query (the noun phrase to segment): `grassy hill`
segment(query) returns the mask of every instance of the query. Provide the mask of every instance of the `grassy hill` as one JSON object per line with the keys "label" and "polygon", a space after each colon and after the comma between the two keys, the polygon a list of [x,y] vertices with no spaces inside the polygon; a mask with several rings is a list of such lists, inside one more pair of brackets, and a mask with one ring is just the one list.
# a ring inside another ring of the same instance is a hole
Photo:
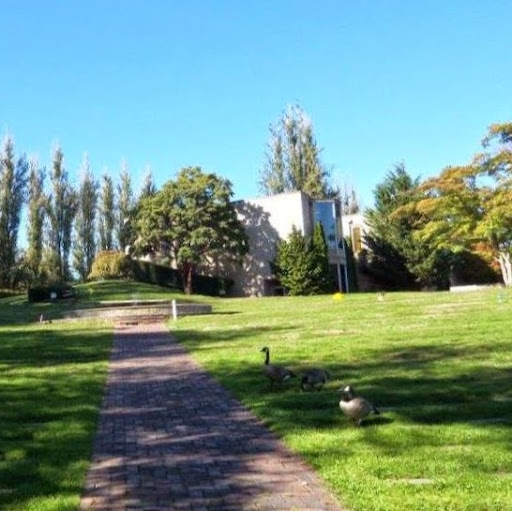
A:
{"label": "grassy hill", "polygon": [[[113,326],[107,321],[58,321],[62,308],[95,306],[103,300],[172,298],[212,303],[214,314],[182,318],[168,326],[195,358],[319,472],[347,508],[356,511],[391,511],[400,509],[489,511],[512,509],[512,303],[512,293],[497,289],[466,293],[389,293],[381,300],[374,294],[354,294],[337,301],[330,296],[251,299],[224,299],[199,296],[188,297],[165,288],[117,281],[80,285],[77,303],[27,304],[23,297],[0,299],[0,510],[76,511],[89,456],[106,373]],[[263,355],[259,350],[266,345],[271,348],[271,360],[299,371],[312,366],[327,368],[334,376],[321,392],[300,392],[298,380],[287,382],[280,390],[270,391],[262,373]],[[369,419],[363,427],[356,428],[339,412],[337,388],[349,384],[380,407],[383,415]],[[43,325],[37,321],[41,312],[55,320]]]}
{"label": "grassy hill", "polygon": [[101,282],[93,282],[74,286],[77,301],[61,300],[54,302],[28,303],[26,294],[0,299],[0,325],[33,323],[38,321],[42,313],[48,319],[59,319],[64,311],[76,308],[89,308],[99,306],[101,301],[122,300],[134,300],[157,299],[176,300],[181,303],[193,302],[210,303],[215,303],[215,298],[198,295],[187,296],[183,292],[170,288],[123,280],[108,280]]}
{"label": "grassy hill", "polygon": [[[227,300],[217,303],[214,316],[182,319],[171,327],[174,333],[203,365],[312,465],[317,469],[348,508],[360,511],[417,509],[426,510],[512,510],[512,295],[502,290],[491,289],[472,293],[389,293],[381,302],[375,294],[353,294],[337,302],[329,296],[316,297]],[[288,381],[280,391],[270,391],[262,373],[263,355],[259,350],[266,345],[271,348],[271,362],[283,364],[298,372],[307,367],[324,367],[332,373],[333,379],[320,393],[300,392],[298,380]],[[367,421],[364,427],[354,428],[340,412],[338,387],[348,384],[381,407],[382,415]]]}
{"label": "grassy hill", "polygon": [[[122,281],[107,281],[76,286],[78,301],[28,304],[25,294],[0,300],[0,409],[0,509],[6,511],[76,511],[86,471],[89,463],[99,407],[101,403],[113,333],[112,324],[107,321],[59,321],[62,312],[71,308],[94,307],[104,300],[135,299],[169,299],[206,301],[205,297],[185,297],[182,293],[155,286]],[[52,323],[39,323],[42,312]]]}

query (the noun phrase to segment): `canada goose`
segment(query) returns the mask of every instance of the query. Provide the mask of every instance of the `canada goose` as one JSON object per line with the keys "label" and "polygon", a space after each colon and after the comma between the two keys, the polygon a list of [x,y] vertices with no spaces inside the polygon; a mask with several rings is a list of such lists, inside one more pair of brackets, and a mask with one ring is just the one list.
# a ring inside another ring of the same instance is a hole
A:
{"label": "canada goose", "polygon": [[317,389],[315,390],[320,391],[330,376],[330,374],[328,371],[321,369],[315,368],[307,370],[302,373],[301,384],[301,389],[304,391]]}
{"label": "canada goose", "polygon": [[337,389],[343,393],[339,404],[341,411],[351,419],[354,420],[357,426],[361,425],[361,421],[371,413],[380,414],[379,410],[370,402],[361,397],[356,397],[353,388],[350,386],[346,386],[348,387]]}
{"label": "canada goose", "polygon": [[293,372],[286,368],[278,365],[270,364],[270,349],[265,346],[260,351],[266,353],[265,362],[263,367],[263,371],[265,375],[269,380],[272,389],[274,383],[280,383],[287,380],[292,377],[296,376]]}

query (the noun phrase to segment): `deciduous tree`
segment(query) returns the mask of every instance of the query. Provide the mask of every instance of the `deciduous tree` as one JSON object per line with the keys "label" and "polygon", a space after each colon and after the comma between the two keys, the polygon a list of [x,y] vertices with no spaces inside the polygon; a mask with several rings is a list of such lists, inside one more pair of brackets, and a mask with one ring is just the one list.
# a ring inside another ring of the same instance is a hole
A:
{"label": "deciduous tree", "polygon": [[512,202],[512,122],[492,125],[483,141],[484,147],[492,150],[478,155],[469,165],[445,168],[440,175],[425,182],[422,187],[426,196],[413,205],[415,210],[421,214],[425,223],[418,236],[438,247],[444,247],[454,251],[470,250],[483,241],[489,247],[500,266],[504,284],[512,287],[512,210],[510,206]]}
{"label": "deciduous tree", "polygon": [[83,282],[90,272],[96,253],[96,224],[97,190],[98,186],[90,170],[87,155],[85,155],[81,170],[81,181],[78,193],[77,211],[74,228],[73,266]]}
{"label": "deciduous tree", "polygon": [[49,230],[48,234],[49,244],[49,249],[45,263],[50,273],[49,278],[60,283],[70,281],[69,259],[72,237],[72,229],[77,207],[77,199],[76,194],[69,180],[68,174],[63,165],[63,153],[60,147],[56,147],[53,154],[51,176],[50,174],[52,191],[47,201],[47,210],[49,221]]}
{"label": "deciduous tree", "polygon": [[126,162],[123,162],[120,177],[120,182],[117,189],[117,194],[116,225],[115,230],[117,237],[117,242],[119,250],[125,252],[130,249],[135,239],[134,223],[135,209],[135,203],[134,199],[131,179]]}
{"label": "deciduous tree", "polygon": [[18,235],[21,218],[22,207],[26,198],[28,165],[25,156],[21,156],[16,160],[14,149],[14,142],[10,136],[6,136],[3,141],[0,153],[0,286],[11,286],[17,253]]}
{"label": "deciduous tree", "polygon": [[27,254],[27,266],[32,279],[38,282],[40,275],[40,268],[42,260],[43,250],[44,223],[47,206],[47,199],[44,192],[45,173],[43,168],[41,168],[37,159],[33,158],[29,163],[28,211],[27,232],[27,239],[28,243]]}
{"label": "deciduous tree", "polygon": [[101,179],[101,188],[99,200],[98,217],[99,247],[100,251],[111,251],[114,247],[115,208],[114,187],[112,178],[106,174],[104,174]]}
{"label": "deciduous tree", "polygon": [[333,191],[329,181],[329,173],[320,158],[320,152],[314,134],[311,120],[299,106],[288,108],[276,124],[270,126],[270,138],[268,146],[267,160],[264,167],[260,173],[260,186],[262,193],[269,195],[292,191],[302,191],[315,198],[322,198],[333,195]]}
{"label": "deciduous tree", "polygon": [[150,167],[147,167],[144,174],[141,189],[138,198],[140,200],[144,198],[154,196],[157,190]]}
{"label": "deciduous tree", "polygon": [[198,167],[187,167],[182,169],[175,180],[168,181],[154,196],[143,199],[137,215],[137,231],[136,252],[145,254],[157,252],[173,261],[181,273],[185,292],[190,294],[192,290],[192,277],[198,264],[206,262],[207,258],[220,256],[239,261],[247,251],[248,243],[244,229],[237,217],[235,209],[231,201],[232,187],[230,182],[211,173],[205,173]]}

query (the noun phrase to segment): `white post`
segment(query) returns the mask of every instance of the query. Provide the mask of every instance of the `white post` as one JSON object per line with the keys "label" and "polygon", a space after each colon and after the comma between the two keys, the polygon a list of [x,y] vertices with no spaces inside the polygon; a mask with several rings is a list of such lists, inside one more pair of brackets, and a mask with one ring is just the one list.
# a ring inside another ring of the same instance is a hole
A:
{"label": "white post", "polygon": [[172,316],[174,321],[176,321],[178,317],[177,304],[175,299],[173,299],[172,302]]}

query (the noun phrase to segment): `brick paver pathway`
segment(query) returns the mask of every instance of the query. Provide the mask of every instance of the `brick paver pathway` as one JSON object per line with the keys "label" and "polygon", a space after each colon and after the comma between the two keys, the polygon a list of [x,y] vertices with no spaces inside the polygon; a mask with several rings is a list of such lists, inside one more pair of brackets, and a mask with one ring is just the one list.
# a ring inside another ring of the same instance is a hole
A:
{"label": "brick paver pathway", "polygon": [[141,324],[116,329],[105,398],[99,421],[92,462],[81,503],[81,510],[107,511],[248,511],[342,511],[310,468],[295,456],[246,409],[204,371],[186,352],[167,331],[163,324]]}

